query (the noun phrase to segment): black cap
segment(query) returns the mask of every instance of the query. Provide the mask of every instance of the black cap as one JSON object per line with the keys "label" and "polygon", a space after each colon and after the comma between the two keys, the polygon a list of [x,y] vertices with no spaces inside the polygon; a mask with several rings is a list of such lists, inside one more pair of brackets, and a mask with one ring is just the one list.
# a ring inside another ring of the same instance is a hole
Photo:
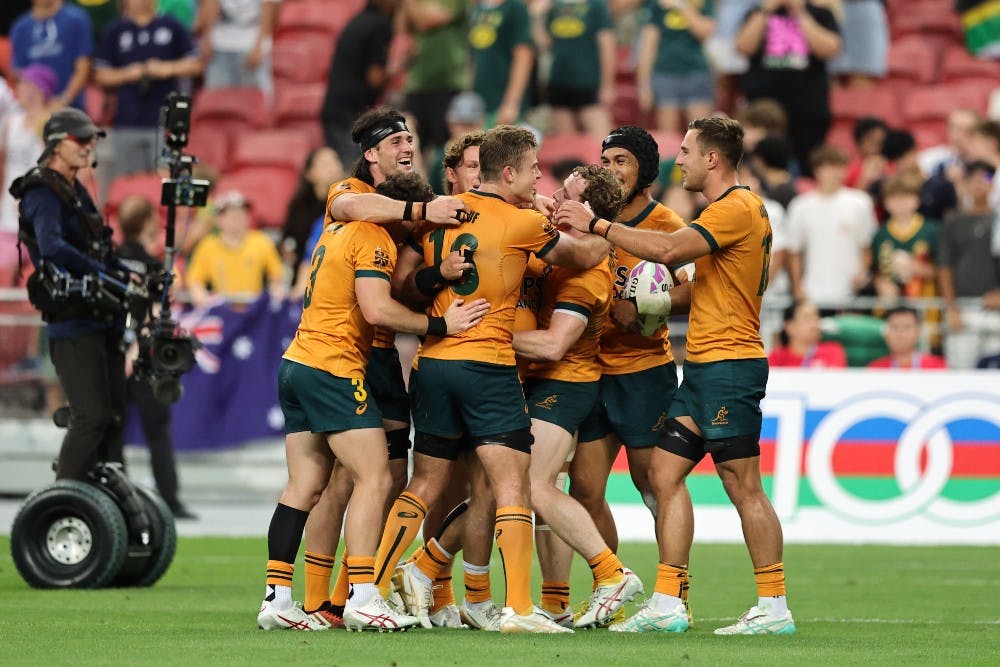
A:
{"label": "black cap", "polygon": [[39,159],[40,163],[47,159],[60,141],[70,136],[79,138],[88,139],[96,136],[102,138],[106,136],[106,132],[98,127],[87,114],[77,108],[67,107],[54,112],[44,126],[43,131],[43,139],[45,143],[45,149]]}

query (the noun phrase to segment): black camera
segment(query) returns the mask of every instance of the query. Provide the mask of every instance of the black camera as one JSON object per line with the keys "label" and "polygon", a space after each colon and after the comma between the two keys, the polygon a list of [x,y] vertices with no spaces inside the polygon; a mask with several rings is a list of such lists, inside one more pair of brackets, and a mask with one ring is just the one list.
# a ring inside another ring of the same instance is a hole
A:
{"label": "black camera", "polygon": [[160,123],[163,129],[165,146],[164,155],[170,170],[171,178],[163,180],[161,195],[161,205],[168,206],[202,207],[206,205],[208,192],[210,185],[208,181],[191,178],[192,168],[196,161],[194,157],[182,152],[188,143],[191,124],[191,97],[173,91],[165,101],[160,114]]}
{"label": "black camera", "polygon": [[191,97],[173,91],[168,96],[161,110],[161,124],[164,130],[165,143],[170,149],[179,151],[187,146],[191,124]]}
{"label": "black camera", "polygon": [[133,366],[133,371],[138,379],[145,380],[149,382],[155,398],[164,403],[173,403],[178,401],[184,393],[180,380],[183,374],[192,369],[195,363],[195,352],[199,345],[197,339],[182,331],[175,329],[161,329],[146,333],[138,338],[139,356]]}

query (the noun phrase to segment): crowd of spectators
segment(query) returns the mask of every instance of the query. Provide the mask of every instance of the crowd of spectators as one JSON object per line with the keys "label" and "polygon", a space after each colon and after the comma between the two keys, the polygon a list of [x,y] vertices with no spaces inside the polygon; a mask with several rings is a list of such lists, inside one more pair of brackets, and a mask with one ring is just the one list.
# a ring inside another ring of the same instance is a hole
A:
{"label": "crowd of spectators", "polygon": [[[639,123],[658,133],[664,161],[652,193],[690,222],[706,203],[683,190],[670,151],[689,118],[715,113],[734,115],[746,128],[746,154],[741,177],[763,196],[775,231],[767,307],[777,312],[791,302],[813,304],[823,322],[845,311],[881,318],[901,299],[917,299],[921,347],[944,353],[950,365],[963,369],[1000,350],[1000,224],[996,220],[1000,204],[1000,120],[987,114],[986,105],[955,101],[945,129],[910,126],[907,113],[873,106],[869,115],[838,116],[833,99],[842,91],[905,91],[893,77],[893,22],[906,12],[905,3],[886,0],[117,0],[8,0],[0,14],[0,28],[10,46],[8,85],[0,77],[0,181],[6,183],[30,166],[41,145],[37,132],[49,111],[68,104],[85,107],[111,128],[95,172],[102,196],[117,178],[156,171],[161,149],[156,123],[163,100],[172,89],[192,93],[214,88],[259,90],[266,114],[292,80],[279,81],[283,17],[299,5],[325,6],[332,32],[312,57],[326,59],[324,95],[316,98],[314,144],[288,151],[300,166],[297,185],[289,181],[285,221],[270,219],[264,233],[253,229],[262,193],[228,188],[225,159],[246,137],[236,132],[206,166],[224,186],[183,237],[193,301],[204,306],[212,293],[280,295],[292,289],[324,205],[326,189],[358,155],[348,133],[352,118],[372,104],[386,100],[405,110],[421,144],[413,162],[442,194],[448,186],[442,159],[449,144],[463,133],[501,123],[525,123],[547,136],[574,134],[596,145],[615,124]],[[934,33],[941,48],[959,47],[961,24],[968,52],[987,61],[1000,53],[998,22],[976,21],[978,1],[920,0],[927,8],[949,6],[954,27]],[[244,253],[254,256],[253,278],[234,288],[212,273],[211,263]],[[13,240],[17,213],[5,187],[0,204],[0,235]],[[565,164],[586,162],[594,147],[586,146]],[[0,262],[9,265],[17,254],[4,242]],[[997,81],[984,76],[978,83],[986,94]]]}

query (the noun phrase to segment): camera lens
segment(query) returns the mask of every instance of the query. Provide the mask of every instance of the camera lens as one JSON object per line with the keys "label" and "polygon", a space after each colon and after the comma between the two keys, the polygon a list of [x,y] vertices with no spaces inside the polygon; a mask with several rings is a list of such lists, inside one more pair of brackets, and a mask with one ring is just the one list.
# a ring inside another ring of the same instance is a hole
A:
{"label": "camera lens", "polygon": [[151,382],[152,393],[159,402],[166,404],[170,404],[178,402],[183,394],[183,386],[178,378],[170,375],[155,376]]}

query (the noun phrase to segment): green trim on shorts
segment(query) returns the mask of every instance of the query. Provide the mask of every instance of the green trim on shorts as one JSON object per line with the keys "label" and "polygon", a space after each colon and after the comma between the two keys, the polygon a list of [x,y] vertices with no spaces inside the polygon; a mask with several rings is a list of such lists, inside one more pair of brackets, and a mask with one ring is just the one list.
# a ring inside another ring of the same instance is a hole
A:
{"label": "green trim on shorts", "polygon": [[762,420],[760,404],[765,395],[768,373],[767,359],[726,360],[704,363],[686,362],[683,367],[684,377],[668,413],[669,418],[688,416],[695,422],[706,440],[715,440],[750,435],[759,437]]}
{"label": "green trim on shorts", "polygon": [[571,435],[575,434],[596,403],[599,393],[599,382],[573,382],[550,379],[528,377],[524,383],[527,403],[530,418],[551,423],[564,429]]}

